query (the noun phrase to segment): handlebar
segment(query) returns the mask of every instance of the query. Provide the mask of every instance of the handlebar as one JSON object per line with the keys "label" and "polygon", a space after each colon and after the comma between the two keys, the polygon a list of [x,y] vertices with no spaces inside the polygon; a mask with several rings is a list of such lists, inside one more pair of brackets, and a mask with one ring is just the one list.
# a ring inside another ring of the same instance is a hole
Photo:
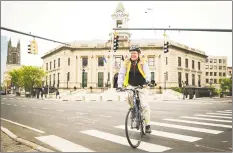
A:
{"label": "handlebar", "polygon": [[144,87],[140,86],[138,86],[132,89],[127,89],[125,88],[118,91],[122,92],[127,91],[127,90],[134,91],[138,89],[142,89]]}

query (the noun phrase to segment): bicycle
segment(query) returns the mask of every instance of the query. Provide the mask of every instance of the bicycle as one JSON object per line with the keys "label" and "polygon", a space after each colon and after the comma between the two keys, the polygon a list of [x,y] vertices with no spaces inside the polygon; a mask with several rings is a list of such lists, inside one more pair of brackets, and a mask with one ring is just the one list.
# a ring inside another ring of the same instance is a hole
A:
{"label": "bicycle", "polygon": [[[139,91],[136,89],[141,89],[144,87],[138,86],[133,89],[122,89],[119,91],[132,91],[133,93],[133,107],[130,108],[127,113],[125,121],[125,131],[128,142],[132,148],[137,148],[140,144],[143,136],[146,134],[145,129],[145,119],[142,114],[142,108],[140,104],[140,99],[138,93]],[[133,127],[134,128],[139,131],[136,132],[139,133],[139,140],[134,141],[136,140],[135,139],[131,140],[129,136],[129,131],[132,131]],[[131,120],[130,126],[127,125],[129,125],[128,121],[129,115]],[[134,120],[136,125],[134,127],[133,124]],[[136,144],[133,144],[133,142],[136,142]],[[131,127],[131,130],[128,128]],[[131,113],[131,117],[130,115]]]}

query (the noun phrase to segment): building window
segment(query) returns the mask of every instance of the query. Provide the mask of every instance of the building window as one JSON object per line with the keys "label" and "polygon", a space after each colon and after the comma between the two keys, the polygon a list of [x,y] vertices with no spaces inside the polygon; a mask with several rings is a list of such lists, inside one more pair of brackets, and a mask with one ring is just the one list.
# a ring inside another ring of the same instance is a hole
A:
{"label": "building window", "polygon": [[166,81],[168,81],[168,72],[166,72]]}
{"label": "building window", "polygon": [[104,83],[104,73],[102,72],[98,72],[98,87],[103,87]]}
{"label": "building window", "polygon": [[190,84],[189,83],[189,77],[188,79],[189,76],[187,72],[185,75],[186,81],[186,85]]}
{"label": "building window", "polygon": [[217,63],[217,59],[214,59],[214,63]]}
{"label": "building window", "polygon": [[181,83],[182,79],[181,72],[178,72],[178,86],[181,87],[182,87],[182,81]]}
{"label": "building window", "polygon": [[223,66],[223,70],[226,70],[226,66]]}
{"label": "building window", "polygon": [[[49,86],[51,86],[51,76],[50,74]],[[51,63],[51,62],[50,61],[50,63]]]}
{"label": "building window", "polygon": [[68,72],[67,75],[67,81],[70,81],[70,72]]}
{"label": "building window", "polygon": [[166,65],[168,65],[168,57],[166,57]]}
{"label": "building window", "polygon": [[206,72],[206,76],[210,75],[209,74],[209,72]]}
{"label": "building window", "polygon": [[219,63],[222,63],[222,61],[223,60],[219,59]]}
{"label": "building window", "polygon": [[88,64],[88,58],[87,57],[83,57],[82,59],[82,63],[83,67],[86,67]]}
{"label": "building window", "polygon": [[148,62],[149,67],[150,66],[154,66],[154,58],[153,57],[149,57]]}
{"label": "building window", "polygon": [[210,72],[210,76],[213,76],[213,72]]}
{"label": "building window", "polygon": [[214,64],[214,69],[217,70],[217,66],[215,65]]}
{"label": "building window", "polygon": [[220,71],[219,76],[222,76],[222,73]]}
{"label": "building window", "polygon": [[208,57],[206,60],[206,63],[208,63]]}
{"label": "building window", "polygon": [[200,62],[198,62],[198,70],[202,69],[201,68]]}
{"label": "building window", "polygon": [[210,83],[213,83],[213,79],[210,79]]}
{"label": "building window", "polygon": [[54,69],[56,66],[56,60],[54,60]]}
{"label": "building window", "polygon": [[60,58],[58,58],[58,67],[60,67]]}
{"label": "building window", "polygon": [[206,65],[206,69],[209,69],[209,65]]}
{"label": "building window", "polygon": [[210,63],[213,63],[213,59],[210,59]]}
{"label": "building window", "polygon": [[206,83],[209,83],[209,79],[206,79]]}
{"label": "building window", "polygon": [[46,70],[48,70],[48,63],[46,63]]}
{"label": "building window", "polygon": [[222,70],[222,66],[219,66],[219,70]]}
{"label": "building window", "polygon": [[178,66],[181,67],[181,57],[178,57]]}
{"label": "building window", "polygon": [[195,69],[195,63],[193,59],[192,62],[192,69]]}
{"label": "building window", "polygon": [[217,72],[214,72],[214,76],[217,76]]}
{"label": "building window", "polygon": [[50,71],[52,68],[52,62],[50,62]]}
{"label": "building window", "polygon": [[226,76],[226,73],[223,73],[223,76]]}
{"label": "building window", "polygon": [[17,64],[17,54],[16,53],[12,53],[12,59],[13,57],[12,61],[13,59],[12,63],[13,62],[12,64]]}
{"label": "building window", "polygon": [[154,80],[155,80],[154,73],[155,72],[151,72],[151,81]]}
{"label": "building window", "polygon": [[210,69],[212,70],[213,69],[213,65],[210,65]]}
{"label": "building window", "polygon": [[55,74],[53,74],[53,87],[55,87]]}
{"label": "building window", "polygon": [[84,72],[84,84],[83,82],[85,88],[86,87],[87,87],[88,76],[87,72]]}
{"label": "building window", "polygon": [[202,76],[198,75],[198,86],[201,87],[201,77]]}
{"label": "building window", "polygon": [[226,64],[226,60],[224,58],[223,60],[223,64]]}
{"label": "building window", "polygon": [[58,80],[57,87],[59,87],[60,79],[60,73],[58,73]]}
{"label": "building window", "polygon": [[104,62],[103,57],[98,57],[98,66],[104,66]]}
{"label": "building window", "polygon": [[217,83],[217,79],[214,79],[214,83]]}
{"label": "building window", "polygon": [[192,74],[192,85],[195,86],[195,76],[196,75]]}
{"label": "building window", "polygon": [[70,67],[70,58],[68,58],[68,64]]}
{"label": "building window", "polygon": [[110,81],[110,72],[108,72],[108,81]]}
{"label": "building window", "polygon": [[185,65],[187,69],[188,67],[188,59],[185,59]]}

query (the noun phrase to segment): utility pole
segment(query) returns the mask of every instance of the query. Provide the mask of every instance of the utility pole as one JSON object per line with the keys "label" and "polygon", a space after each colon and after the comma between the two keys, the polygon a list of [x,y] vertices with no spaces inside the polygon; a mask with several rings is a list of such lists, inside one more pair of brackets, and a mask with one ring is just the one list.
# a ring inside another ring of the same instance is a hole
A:
{"label": "utility pole", "polygon": [[114,31],[111,36],[111,44],[110,57],[110,75],[111,89],[113,88],[113,79],[112,81],[113,75],[113,45],[114,35]]}

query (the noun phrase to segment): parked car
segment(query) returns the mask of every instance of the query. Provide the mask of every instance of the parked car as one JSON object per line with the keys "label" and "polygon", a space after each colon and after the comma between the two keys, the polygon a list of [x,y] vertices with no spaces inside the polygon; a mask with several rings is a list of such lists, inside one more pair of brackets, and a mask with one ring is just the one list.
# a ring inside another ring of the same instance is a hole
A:
{"label": "parked car", "polygon": [[4,91],[0,91],[1,95],[6,95],[6,92]]}

